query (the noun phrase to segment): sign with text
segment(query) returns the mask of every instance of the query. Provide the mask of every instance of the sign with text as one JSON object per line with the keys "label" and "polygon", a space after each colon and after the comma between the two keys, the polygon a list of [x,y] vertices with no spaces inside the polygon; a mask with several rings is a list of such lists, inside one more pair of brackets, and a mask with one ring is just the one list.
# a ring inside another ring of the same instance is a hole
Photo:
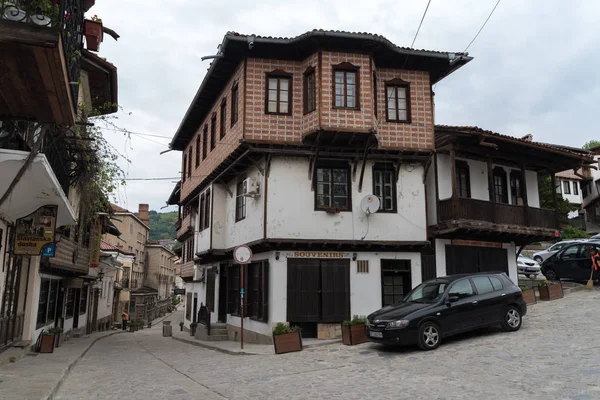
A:
{"label": "sign with text", "polygon": [[57,246],[53,243],[50,243],[43,248],[41,255],[43,257],[55,257],[56,247]]}
{"label": "sign with text", "polygon": [[174,291],[174,295],[185,295],[186,293],[186,289],[184,288],[175,288]]}
{"label": "sign with text", "polygon": [[19,255],[41,255],[43,249],[49,244],[54,242],[55,228],[58,206],[52,205],[47,205],[39,208],[31,214],[16,221],[16,228],[15,247],[14,254]]}
{"label": "sign with text", "polygon": [[284,253],[284,256],[288,258],[351,258],[353,253],[347,252],[337,252],[329,251],[325,252],[313,251],[294,251],[290,252]]}

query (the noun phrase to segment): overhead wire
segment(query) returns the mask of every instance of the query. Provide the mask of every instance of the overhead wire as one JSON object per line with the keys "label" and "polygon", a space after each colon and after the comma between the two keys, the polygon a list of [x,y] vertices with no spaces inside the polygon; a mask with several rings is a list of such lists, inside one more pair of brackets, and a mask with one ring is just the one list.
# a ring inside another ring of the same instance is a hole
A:
{"label": "overhead wire", "polygon": [[[431,0],[428,0],[428,2],[424,12],[420,21],[419,25],[412,42],[410,48],[412,51],[415,42],[417,38],[426,15],[431,2]],[[403,64],[402,69],[406,66],[406,62],[407,63],[411,53],[410,54],[410,50],[407,54]]]}

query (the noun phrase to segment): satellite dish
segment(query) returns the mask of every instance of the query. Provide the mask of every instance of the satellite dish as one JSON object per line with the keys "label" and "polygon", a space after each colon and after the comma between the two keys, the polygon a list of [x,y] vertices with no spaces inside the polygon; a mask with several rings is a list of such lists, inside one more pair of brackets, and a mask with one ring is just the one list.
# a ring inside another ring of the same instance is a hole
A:
{"label": "satellite dish", "polygon": [[378,197],[373,195],[367,195],[361,200],[360,207],[362,211],[368,215],[375,213],[379,210],[380,206],[380,202]]}

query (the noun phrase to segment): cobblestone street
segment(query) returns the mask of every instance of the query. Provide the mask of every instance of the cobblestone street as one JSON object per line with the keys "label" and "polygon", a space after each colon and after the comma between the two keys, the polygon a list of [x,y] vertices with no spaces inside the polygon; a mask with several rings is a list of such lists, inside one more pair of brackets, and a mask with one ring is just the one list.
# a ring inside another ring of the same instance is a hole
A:
{"label": "cobblestone street", "polygon": [[98,342],[74,368],[60,388],[55,399],[165,399],[321,399],[397,398],[426,399],[595,399],[600,398],[600,315],[600,291],[573,293],[564,299],[532,306],[521,330],[515,333],[505,333],[493,330],[458,337],[445,343],[436,351],[424,352],[414,349],[386,350],[372,343],[351,347],[335,344],[283,355],[229,355],[179,342],[160,335],[160,326],[140,332],[115,335]]}

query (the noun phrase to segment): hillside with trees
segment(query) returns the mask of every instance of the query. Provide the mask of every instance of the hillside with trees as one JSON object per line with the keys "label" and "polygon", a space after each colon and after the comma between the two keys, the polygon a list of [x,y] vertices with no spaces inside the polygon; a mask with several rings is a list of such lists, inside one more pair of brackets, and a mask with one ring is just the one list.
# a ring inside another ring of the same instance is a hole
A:
{"label": "hillside with trees", "polygon": [[149,213],[149,224],[151,229],[150,234],[150,239],[154,240],[167,239],[176,239],[176,234],[175,225],[177,221],[178,217],[178,212],[173,212],[159,213],[156,211],[151,210]]}

